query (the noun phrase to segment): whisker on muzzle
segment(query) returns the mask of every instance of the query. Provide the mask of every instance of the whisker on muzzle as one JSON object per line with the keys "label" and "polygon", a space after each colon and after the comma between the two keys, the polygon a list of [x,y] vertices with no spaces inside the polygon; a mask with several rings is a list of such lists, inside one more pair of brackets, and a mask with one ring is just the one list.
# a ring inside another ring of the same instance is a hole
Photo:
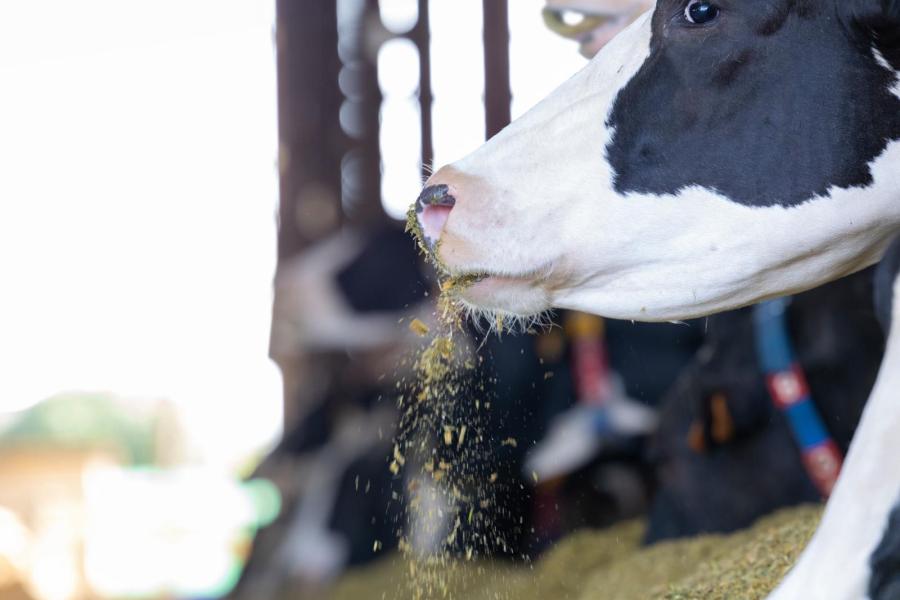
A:
{"label": "whisker on muzzle", "polygon": [[474,305],[460,297],[456,299],[455,304],[465,320],[471,323],[474,330],[486,338],[493,334],[500,336],[504,334],[518,335],[523,334],[533,334],[549,330],[555,325],[553,319],[555,312],[549,309],[534,315],[522,315],[501,310],[485,308]]}

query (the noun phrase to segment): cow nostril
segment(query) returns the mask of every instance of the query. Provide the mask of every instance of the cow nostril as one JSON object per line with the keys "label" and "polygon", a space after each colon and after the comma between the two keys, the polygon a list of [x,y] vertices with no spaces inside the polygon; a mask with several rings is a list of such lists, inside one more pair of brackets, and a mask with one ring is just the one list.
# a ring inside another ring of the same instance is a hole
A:
{"label": "cow nostril", "polygon": [[420,221],[423,233],[428,243],[432,245],[438,240],[443,230],[452,208],[449,206],[426,206],[420,214]]}
{"label": "cow nostril", "polygon": [[421,209],[427,206],[443,206],[452,207],[455,203],[455,198],[450,193],[449,186],[445,184],[438,184],[426,187],[421,193],[417,201],[418,208]]}
{"label": "cow nostril", "polygon": [[456,201],[450,193],[448,185],[443,184],[427,186],[422,192],[417,200],[416,211],[423,235],[427,244],[432,247],[438,241]]}

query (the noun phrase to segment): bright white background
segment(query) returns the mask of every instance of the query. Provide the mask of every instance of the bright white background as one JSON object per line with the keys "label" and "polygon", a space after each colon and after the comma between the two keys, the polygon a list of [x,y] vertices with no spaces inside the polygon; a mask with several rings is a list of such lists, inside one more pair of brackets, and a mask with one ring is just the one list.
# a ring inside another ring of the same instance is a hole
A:
{"label": "bright white background", "polygon": [[276,256],[277,150],[275,65],[272,39],[274,0],[0,0],[0,412],[21,409],[61,391],[108,391],[126,397],[166,398],[177,404],[190,435],[195,457],[229,467],[274,438],[280,428],[281,390],[277,370],[267,358],[272,279]]}
{"label": "bright white background", "polygon": [[[483,99],[484,91],[482,0],[431,0],[430,5],[433,105],[434,167],[439,167],[463,157],[483,143],[485,130]],[[417,159],[419,155],[419,116],[417,102],[407,101],[416,90],[409,85],[410,76],[415,86],[418,68],[416,53],[401,42],[383,48],[379,63],[379,79],[387,102],[382,112],[381,146],[384,165],[383,202],[388,213],[397,218],[403,218],[409,205],[421,189]],[[520,116],[586,64],[575,43],[559,37],[544,26],[541,12],[545,0],[509,0],[511,89],[513,94],[512,118]],[[415,10],[415,3],[408,0],[381,0],[383,17],[395,17]]]}

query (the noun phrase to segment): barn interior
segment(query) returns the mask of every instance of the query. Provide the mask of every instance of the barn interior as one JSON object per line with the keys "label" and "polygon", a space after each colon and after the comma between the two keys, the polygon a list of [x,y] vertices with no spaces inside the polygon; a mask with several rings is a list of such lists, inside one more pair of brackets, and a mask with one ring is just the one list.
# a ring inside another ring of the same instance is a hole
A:
{"label": "barn interior", "polygon": [[[435,504],[423,535],[410,535],[412,463],[398,458],[396,440],[405,433],[403,395],[416,378],[415,359],[434,320],[440,280],[405,230],[407,210],[434,168],[460,158],[503,129],[587,63],[585,35],[611,20],[564,0],[167,0],[154,2],[34,0],[0,5],[0,75],[7,83],[0,104],[0,268],[5,282],[0,319],[0,600],[376,598],[761,598],[789,568],[817,523],[823,492],[791,435],[791,422],[772,402],[754,350],[749,313],[712,323],[641,325],[560,310],[547,327],[521,335],[486,334],[464,323],[460,334],[478,365],[455,405],[478,401],[491,407],[468,426],[480,432],[477,450],[453,457],[497,490],[457,524],[476,545],[457,544],[451,505]],[[872,314],[859,315],[839,348],[822,349],[816,333],[829,317],[824,312],[790,324],[811,382],[857,400],[823,416],[840,452],[845,450],[876,371],[883,341]],[[728,345],[710,380],[695,357],[711,343]],[[833,374],[856,340],[865,347],[847,378]],[[434,434],[464,446],[460,420]],[[638,1],[614,3],[623,14],[640,13]],[[792,310],[828,305],[818,296]]]}

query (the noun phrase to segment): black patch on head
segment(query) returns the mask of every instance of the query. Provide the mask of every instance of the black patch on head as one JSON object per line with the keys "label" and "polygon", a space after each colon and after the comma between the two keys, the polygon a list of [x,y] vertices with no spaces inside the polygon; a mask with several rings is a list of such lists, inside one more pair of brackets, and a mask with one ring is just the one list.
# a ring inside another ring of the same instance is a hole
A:
{"label": "black patch on head", "polygon": [[894,295],[894,284],[900,272],[900,236],[892,242],[875,271],[874,301],[877,316],[886,335],[890,333]]}
{"label": "black patch on head", "polygon": [[839,0],[718,0],[720,17],[704,26],[689,25],[682,16],[687,0],[660,0],[653,17],[650,55],[633,79],[620,91],[607,123],[615,131],[606,152],[615,174],[614,185],[618,192],[673,194],[693,185],[715,190],[737,202],[752,206],[795,205],[827,193],[830,188],[864,187],[874,182],[868,165],[883,152],[891,141],[900,139],[900,100],[890,92],[897,77],[875,61],[874,46],[896,67],[900,58],[900,29],[861,21]]}
{"label": "black patch on head", "polygon": [[900,504],[891,513],[883,538],[870,559],[871,576],[869,583],[869,600],[900,600]]}
{"label": "black patch on head", "polygon": [[801,2],[781,2],[769,9],[760,23],[756,25],[755,29],[760,35],[767,36],[773,35],[781,30],[790,15],[795,12],[798,16],[809,16],[812,12],[812,8],[808,2]]}

